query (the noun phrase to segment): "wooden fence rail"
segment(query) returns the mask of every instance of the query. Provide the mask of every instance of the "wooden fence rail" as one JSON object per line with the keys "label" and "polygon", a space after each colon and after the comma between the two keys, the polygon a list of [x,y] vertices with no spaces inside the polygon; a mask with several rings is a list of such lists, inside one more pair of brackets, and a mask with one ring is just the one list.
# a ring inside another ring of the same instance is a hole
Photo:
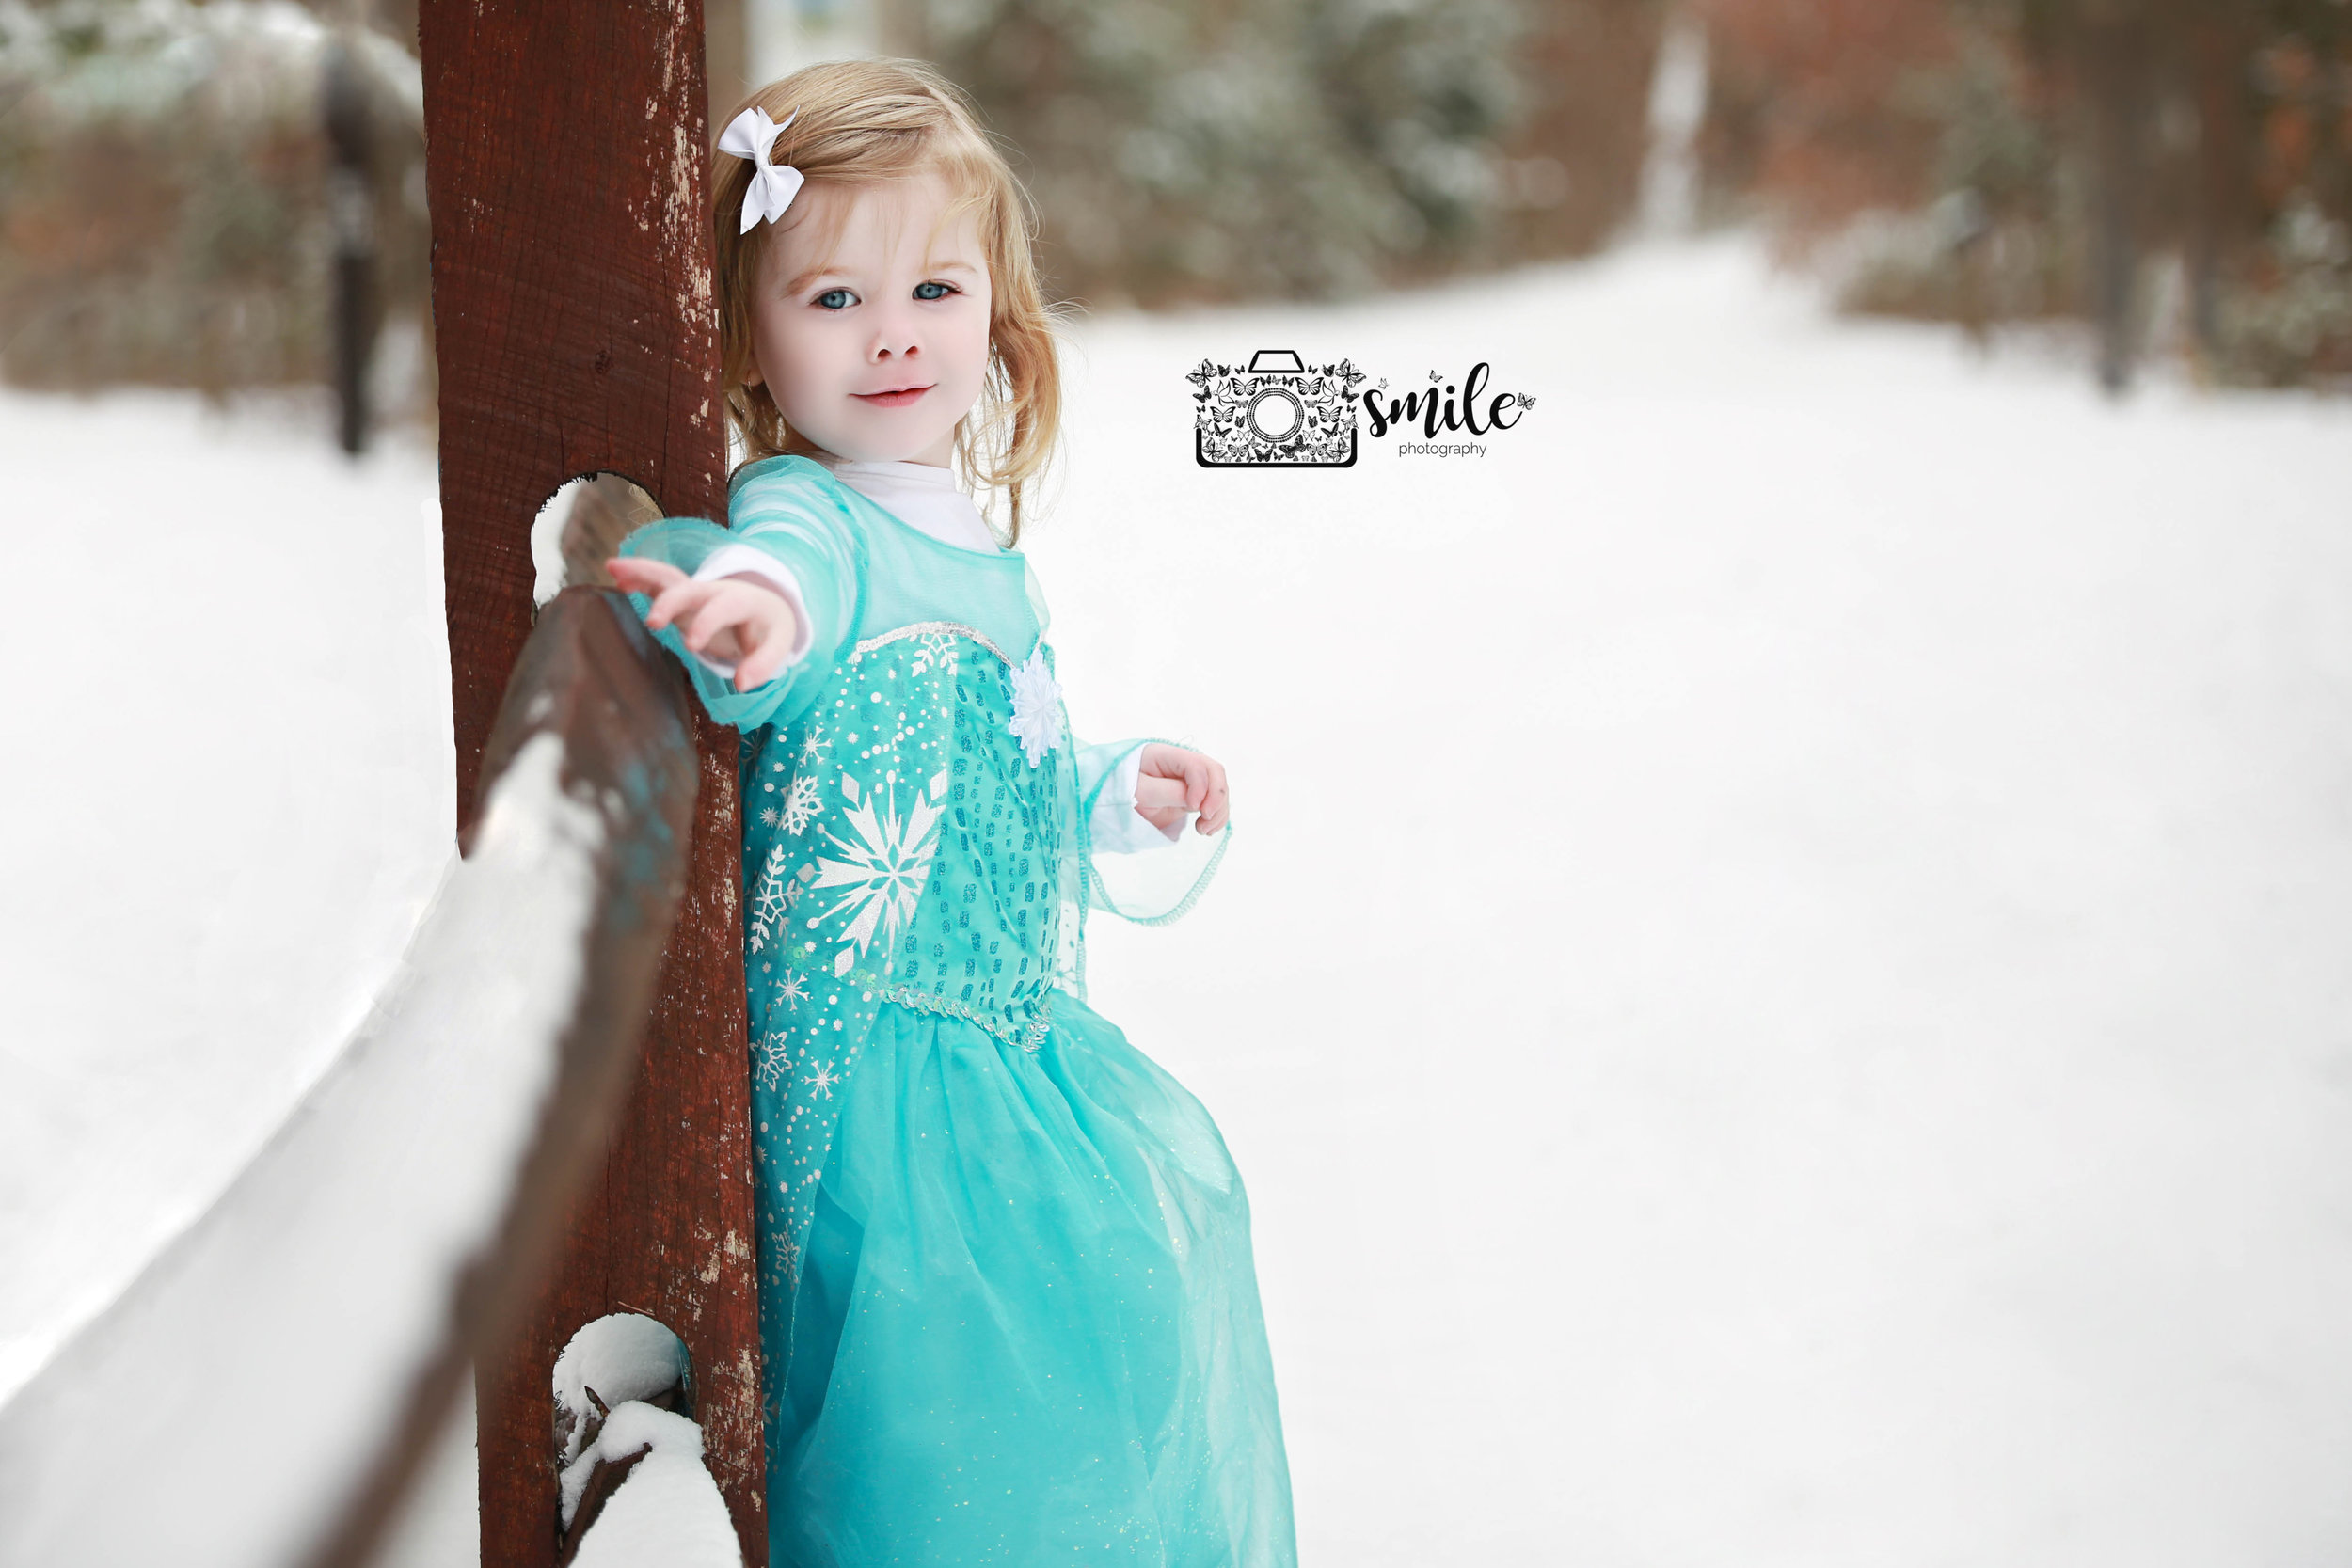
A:
{"label": "wooden fence rail", "polygon": [[449,1415],[469,1361],[507,1355],[597,1175],[634,1077],[665,945],[683,892],[700,764],[680,681],[618,594],[575,588],[548,604],[520,655],[484,752],[485,809],[392,983],[341,1057],[287,1124],[205,1215],[0,1412],[0,1564],[262,1568],[366,1562]]}
{"label": "wooden fence rail", "polygon": [[[725,519],[727,459],[707,175],[710,158],[701,0],[421,0],[419,13],[431,214],[444,551],[459,812],[471,816],[491,713],[532,625],[531,519],[570,480],[605,472],[635,482],[665,515]],[[555,1568],[557,1550],[545,1527],[558,1496],[544,1456],[553,1360],[578,1326],[611,1312],[642,1311],[674,1327],[692,1354],[708,1467],[730,1509],[749,1568],[766,1563],[753,1176],[741,932],[737,738],[697,708],[691,716],[701,764],[685,894],[663,965],[637,1087],[548,1284],[507,1350],[482,1364],[479,1436],[484,1560],[502,1568]]]}

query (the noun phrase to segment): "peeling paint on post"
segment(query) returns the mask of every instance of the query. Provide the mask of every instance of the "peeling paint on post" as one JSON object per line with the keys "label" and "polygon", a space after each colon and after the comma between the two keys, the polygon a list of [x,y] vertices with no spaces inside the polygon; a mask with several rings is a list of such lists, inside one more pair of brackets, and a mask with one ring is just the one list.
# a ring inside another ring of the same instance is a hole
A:
{"label": "peeling paint on post", "polygon": [[[532,621],[531,522],[566,479],[606,470],[636,480],[671,514],[724,518],[725,435],[710,393],[719,361],[707,198],[708,134],[699,0],[425,0],[421,10],[440,388],[442,515],[461,824],[470,817],[489,723]],[[557,1554],[550,1384],[553,1358],[580,1324],[613,1310],[639,1310],[675,1325],[692,1355],[709,1466],[732,1510],[749,1565],[766,1563],[755,1272],[750,1247],[720,1247],[716,1279],[703,1277],[714,1235],[754,1233],[739,917],[735,894],[740,847],[732,733],[700,721],[703,763],[689,872],[635,1089],[596,1188],[582,1196],[567,1253],[518,1339],[480,1365],[483,1560],[510,1568],[551,1566]]]}

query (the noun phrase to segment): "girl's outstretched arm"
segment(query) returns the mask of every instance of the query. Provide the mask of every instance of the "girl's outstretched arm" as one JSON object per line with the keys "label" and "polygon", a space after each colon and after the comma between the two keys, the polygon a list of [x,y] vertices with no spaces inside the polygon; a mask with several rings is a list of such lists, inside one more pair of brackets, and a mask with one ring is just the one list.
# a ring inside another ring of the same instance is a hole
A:
{"label": "girl's outstretched arm", "polygon": [[749,692],[776,674],[786,664],[800,637],[800,622],[789,600],[768,585],[747,576],[697,580],[669,563],[646,558],[617,557],[606,563],[617,583],[626,591],[646,594],[653,601],[644,617],[648,628],[658,631],[675,623],[689,651],[736,664],[733,683],[739,691]]}
{"label": "girl's outstretched arm", "polygon": [[[767,464],[739,473],[731,488],[727,528],[695,516],[664,518],[638,530],[621,543],[618,558],[671,569],[649,578],[615,572],[640,614],[651,615],[654,634],[682,664],[705,710],[717,721],[742,730],[788,725],[803,717],[853,635],[864,595],[865,550],[854,518],[834,486],[807,464]],[[738,661],[717,655],[730,645],[749,657],[754,641],[765,648],[773,630],[774,651],[749,673],[766,678],[749,685]],[[653,616],[653,597],[680,587],[679,576],[702,586],[669,602],[668,613]],[[707,638],[704,651],[688,646],[689,631]]]}

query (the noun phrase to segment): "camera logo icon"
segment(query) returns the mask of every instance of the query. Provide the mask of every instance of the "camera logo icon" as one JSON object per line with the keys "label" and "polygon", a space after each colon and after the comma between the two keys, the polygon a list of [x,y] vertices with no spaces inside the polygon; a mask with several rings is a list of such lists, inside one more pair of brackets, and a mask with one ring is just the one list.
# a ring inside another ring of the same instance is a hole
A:
{"label": "camera logo icon", "polygon": [[1196,387],[1196,459],[1204,467],[1273,466],[1350,467],[1357,459],[1356,388],[1366,377],[1347,361],[1311,367],[1290,349],[1255,352],[1246,370],[1204,360],[1185,377]]}

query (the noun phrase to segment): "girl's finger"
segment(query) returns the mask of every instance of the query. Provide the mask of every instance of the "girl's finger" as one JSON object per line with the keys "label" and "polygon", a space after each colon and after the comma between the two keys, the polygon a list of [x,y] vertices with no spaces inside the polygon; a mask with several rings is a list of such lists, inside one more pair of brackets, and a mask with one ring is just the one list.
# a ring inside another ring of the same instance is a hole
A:
{"label": "girl's finger", "polygon": [[1230,792],[1225,771],[1220,764],[1211,760],[1208,765],[1211,776],[1211,788],[1208,795],[1207,808],[1202,814],[1198,827],[1204,833],[1214,832],[1222,827],[1230,815]]}
{"label": "girl's finger", "polygon": [[[714,591],[683,628],[684,639],[689,648],[698,653],[703,652],[720,630],[745,623],[748,618],[747,610],[739,594]],[[724,585],[709,584],[715,591]]]}
{"label": "girl's finger", "polygon": [[607,569],[618,584],[628,591],[652,594],[687,579],[684,572],[664,562],[643,558],[616,557],[606,562]]}
{"label": "girl's finger", "polygon": [[736,683],[738,689],[748,692],[775,675],[783,666],[787,649],[787,640],[778,636],[771,635],[746,656],[739,666]]}
{"label": "girl's finger", "polygon": [[651,629],[660,630],[699,607],[709,598],[717,585],[690,579],[684,579],[661,591],[655,598],[646,614],[645,623]]}
{"label": "girl's finger", "polygon": [[1152,812],[1175,812],[1181,814],[1184,808],[1184,793],[1181,780],[1173,780],[1155,775],[1140,774],[1136,782],[1136,808],[1148,815]]}

